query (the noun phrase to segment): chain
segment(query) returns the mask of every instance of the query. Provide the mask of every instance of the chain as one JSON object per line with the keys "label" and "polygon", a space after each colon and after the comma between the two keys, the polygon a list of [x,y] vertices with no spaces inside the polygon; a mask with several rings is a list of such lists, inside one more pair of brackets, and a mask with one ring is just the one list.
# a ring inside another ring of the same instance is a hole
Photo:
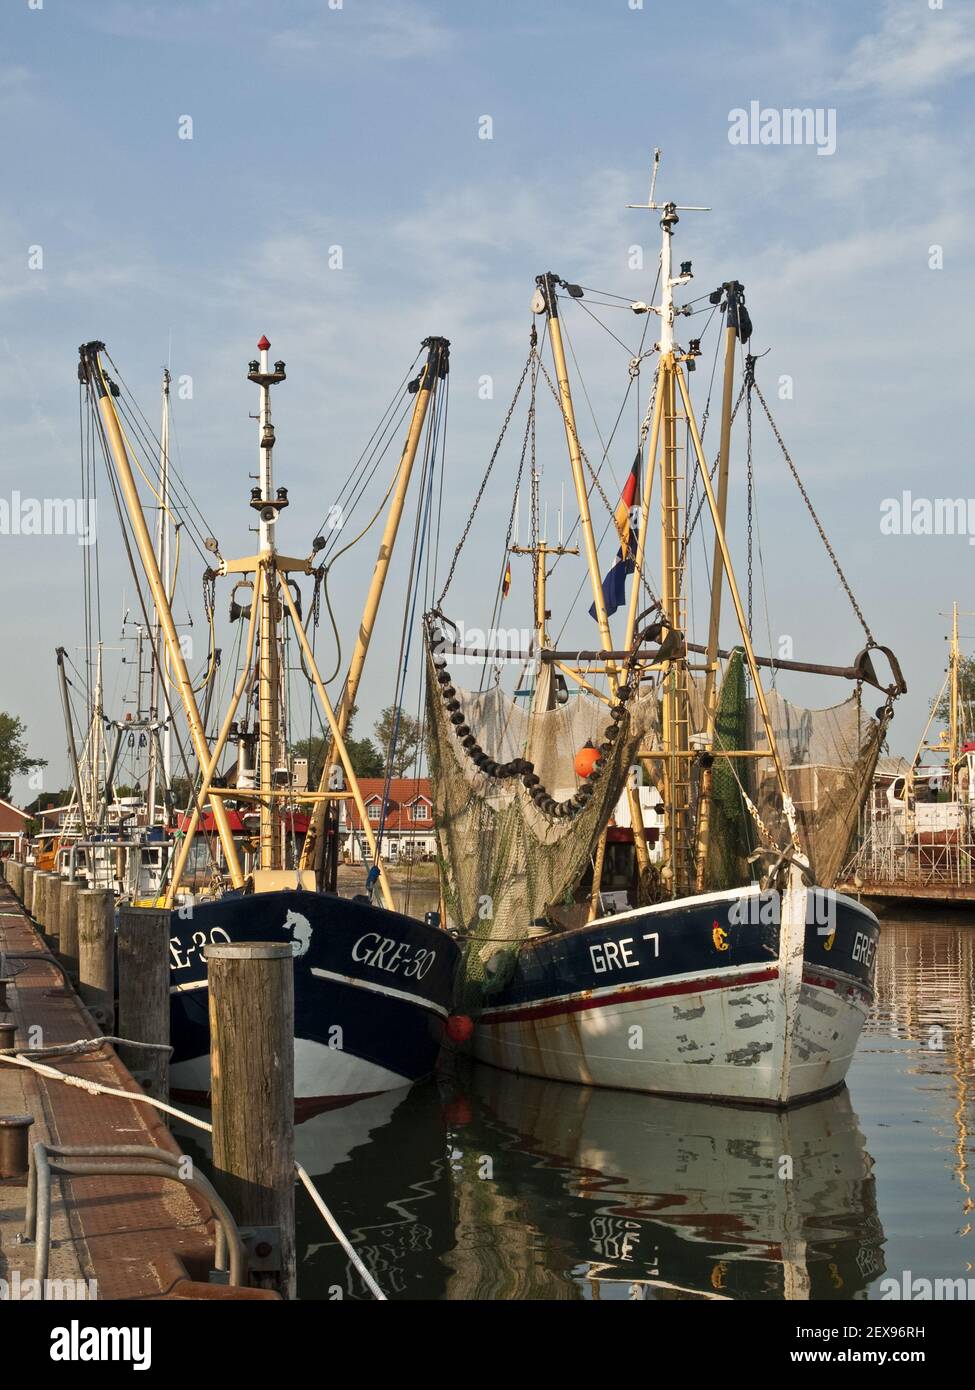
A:
{"label": "chain", "polygon": [[210,620],[214,616],[216,598],[216,576],[212,570],[206,570],[203,575],[202,585],[203,589],[203,598],[204,610]]}
{"label": "chain", "polygon": [[876,642],[859,605],[852,591],[828,538],[790,456],[760,388],[753,382],[754,389],[758,396],[777,442],[788,465],[798,488],[817,529],[839,579],[870,645],[875,646]]}
{"label": "chain", "polygon": [[501,431],[482,480],[461,538],[455,549],[445,583],[437,601],[436,607],[440,608],[452,581],[461,552],[465,544],[484,493],[533,360],[537,357],[537,331],[533,322],[531,329],[529,354],[502,426]]}
{"label": "chain", "polygon": [[588,457],[583,449],[572,423],[569,419],[560,395],[548,374],[543,362],[539,359],[539,368],[546,381],[553,396],[560,408],[567,431],[569,431],[582,459],[588,470],[594,485],[610,516],[615,516],[615,509],[610,502]]}

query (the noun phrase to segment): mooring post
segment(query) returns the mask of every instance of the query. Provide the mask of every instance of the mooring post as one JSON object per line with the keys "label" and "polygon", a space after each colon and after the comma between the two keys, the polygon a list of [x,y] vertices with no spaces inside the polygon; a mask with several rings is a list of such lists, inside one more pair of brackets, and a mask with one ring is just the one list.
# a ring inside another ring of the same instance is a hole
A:
{"label": "mooring post", "polygon": [[239,1225],[248,1232],[251,1285],[273,1288],[289,1299],[296,1296],[294,1168],[294,1004],[293,951],[290,943],[253,942],[207,945],[214,1167],[222,1176],[218,1184]]}
{"label": "mooring post", "polygon": [[[169,962],[170,912],[164,909],[124,906],[119,909],[117,937],[118,983],[118,1035],[134,1042],[170,1044]],[[167,1101],[169,1092],[169,1054],[161,1050],[131,1047],[119,1044],[119,1057],[149,1094]]]}
{"label": "mooring post", "polygon": [[79,993],[85,1005],[113,1030],[114,1013],[114,895],[110,889],[85,889],[77,893],[77,918],[79,965]]}
{"label": "mooring post", "polygon": [[78,976],[78,935],[77,902],[80,885],[75,881],[63,880],[60,888],[59,955],[71,975]]}
{"label": "mooring post", "polygon": [[23,901],[23,877],[24,865],[12,859],[7,859],[7,880],[18,900]]}
{"label": "mooring post", "polygon": [[52,876],[48,871],[35,871],[33,878],[32,916],[43,934],[46,928],[47,910],[47,885]]}
{"label": "mooring post", "polygon": [[33,865],[24,865],[23,888],[21,903],[28,915],[32,915],[33,899],[33,878],[35,870]]}
{"label": "mooring post", "polygon": [[61,900],[62,880],[59,874],[53,873],[46,886],[45,902],[46,908],[46,934],[51,940],[53,947],[57,951],[60,935]]}

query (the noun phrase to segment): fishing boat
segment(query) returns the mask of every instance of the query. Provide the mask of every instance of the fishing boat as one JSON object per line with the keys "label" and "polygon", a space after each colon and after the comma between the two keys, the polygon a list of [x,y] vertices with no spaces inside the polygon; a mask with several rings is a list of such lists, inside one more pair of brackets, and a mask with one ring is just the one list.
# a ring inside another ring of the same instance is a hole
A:
{"label": "fishing boat", "polygon": [[[276,530],[289,501],[287,489],[275,485],[270,392],[287,377],[284,361],[269,361],[270,342],[263,336],[246,375],[260,390],[258,483],[242,501],[257,514],[258,552],[236,558],[225,557],[216,538],[206,535],[170,459],[168,485],[161,489],[159,464],[168,452],[154,441],[101,342],[81,346],[79,372],[93,421],[87,437],[100,441],[142,571],[132,563],[147,630],[159,633],[157,692],[191,791],[162,889],[151,905],[167,914],[171,949],[172,1087],[188,1098],[204,1100],[209,1092],[209,1040],[206,947],[214,942],[289,942],[294,953],[296,1108],[298,1116],[409,1084],[434,1069],[451,1009],[459,946],[433,915],[421,922],[398,911],[356,778],[346,735],[423,428],[439,428],[443,412],[438,387],[448,374],[448,345],[442,337],[425,340],[426,360],[409,386],[413,399],[406,442],[385,497],[390,499],[382,542],[337,711],[332,704],[314,652],[313,635],[327,572],[329,539],[321,528],[303,559],[279,551]],[[207,626],[214,641],[214,591],[219,578],[233,582],[229,618],[239,625],[233,690],[215,733],[208,734],[173,616],[170,587],[150,531],[135,473],[137,467],[156,502],[206,557]],[[311,791],[296,777],[289,715],[298,701],[292,686],[297,669],[316,698],[327,739],[321,787]],[[336,892],[334,847],[340,806],[355,803],[372,861],[361,893],[349,899]],[[400,396],[381,434],[393,437]],[[176,709],[182,710],[189,744],[176,731]],[[424,470],[437,465],[436,451],[426,451]],[[209,867],[201,888],[199,862]]]}
{"label": "fishing boat", "polygon": [[[952,605],[948,665],[912,759],[891,760],[876,776],[871,796],[863,809],[857,847],[843,873],[844,885],[854,895],[879,902],[905,899],[928,904],[970,906],[975,903],[975,722],[962,677],[964,659],[959,640],[959,611],[957,601]],[[942,726],[937,738],[932,738],[932,728],[940,722]]]}
{"label": "fishing boat", "polygon": [[[524,439],[494,609],[483,647],[470,643],[443,604],[487,481],[482,484],[438,602],[426,613],[429,722],[444,900],[449,918],[467,938],[467,1010],[475,1015],[474,1054],[501,1069],[590,1085],[781,1108],[822,1095],[843,1083],[870,1005],[879,927],[871,911],[832,888],[848,850],[903,678],[892,652],[875,641],[771,416],[749,351],[737,402],[734,370],[753,333],[742,284],[731,279],[692,302],[712,311],[702,334],[678,344],[676,323],[694,310],[673,294],[693,279],[690,260],[675,268],[673,241],[681,212],[701,210],[655,199],[660,153],[656,151],[647,210],[660,216],[661,252],[654,295],[628,306],[644,323],[659,322],[659,339],[629,356],[627,393],[639,391],[643,362],[657,358],[638,419],[636,456],[615,507],[580,441],[569,378],[562,317],[585,299],[590,316],[623,300],[547,273],[537,276],[528,357],[518,390],[531,381]],[[865,644],[848,667],[757,656],[752,639],[752,403],[762,407],[865,634]],[[541,528],[535,439],[537,383],[547,386],[562,418],[577,509],[578,547],[549,544]],[[582,551],[599,645],[573,647],[549,639],[549,583],[566,556]],[[727,529],[732,423],[743,401],[748,422],[748,592],[739,589]],[[719,448],[709,463],[688,386],[708,326],[720,315],[712,380],[724,347]],[[839,678],[853,684],[853,696],[825,710],[803,710],[762,685],[762,670]],[[628,803],[635,872],[629,903],[603,901],[600,879],[619,798]],[[519,649],[498,617],[511,589],[511,557],[527,551],[533,558],[533,627]],[[689,604],[691,541],[702,516],[710,523],[711,549],[698,606]],[[647,790],[664,825],[656,863],[649,853],[641,794]],[[512,533],[522,488],[531,495],[532,543],[518,547]],[[592,510],[599,496],[616,559],[604,574]],[[659,505],[660,587],[650,584],[651,504]],[[722,647],[722,594],[730,599],[737,635]],[[462,671],[480,659],[484,671],[479,690],[464,689]],[[688,613],[704,609],[704,641],[692,641]],[[624,636],[614,644],[609,617],[624,610]],[[875,715],[862,708],[868,686],[883,695]],[[515,692],[502,689],[503,671],[517,672]]]}

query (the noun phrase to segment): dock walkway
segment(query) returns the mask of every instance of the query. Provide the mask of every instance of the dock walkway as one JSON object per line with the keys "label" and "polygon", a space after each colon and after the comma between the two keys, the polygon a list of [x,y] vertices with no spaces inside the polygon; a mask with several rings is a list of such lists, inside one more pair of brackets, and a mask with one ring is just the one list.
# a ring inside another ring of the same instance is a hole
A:
{"label": "dock walkway", "polygon": [[[206,1282],[214,1263],[214,1225],[212,1213],[202,1197],[173,1181],[113,1175],[64,1178],[52,1175],[52,1241],[48,1279],[79,1281],[97,1299],[220,1298],[278,1298],[273,1292]],[[57,1144],[145,1144],[180,1154],[160,1112],[146,1104],[116,1096],[97,1095],[0,1061],[0,1115],[32,1114],[31,1140]],[[49,962],[10,961],[4,973],[17,979],[7,986],[7,1009],[0,1022],[17,1022],[16,1047],[64,1044],[102,1034],[74,991],[66,991],[59,971]],[[34,1246],[17,1243],[25,1221],[26,1179],[0,1180],[0,1276],[8,1291],[33,1279]],[[45,1066],[138,1095],[143,1092],[109,1044],[87,1055],[43,1058]],[[46,945],[7,883],[0,882],[0,953],[44,952]],[[42,1041],[27,1031],[40,1027]]]}

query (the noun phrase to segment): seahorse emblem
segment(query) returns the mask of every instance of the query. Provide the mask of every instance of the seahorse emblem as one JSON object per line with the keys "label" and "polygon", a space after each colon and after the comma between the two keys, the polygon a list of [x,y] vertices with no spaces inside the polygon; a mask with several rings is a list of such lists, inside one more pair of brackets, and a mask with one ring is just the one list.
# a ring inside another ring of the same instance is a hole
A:
{"label": "seahorse emblem", "polygon": [[832,949],[836,936],[836,928],[834,927],[825,940],[823,944],[823,949],[828,952]]}
{"label": "seahorse emblem", "polygon": [[730,950],[730,944],[727,938],[727,931],[721,927],[717,921],[714,921],[712,931],[712,938],[715,949],[722,951]]}
{"label": "seahorse emblem", "polygon": [[304,955],[308,951],[311,937],[311,926],[309,920],[303,915],[290,909],[287,914],[283,925],[285,930],[290,929],[294,938],[292,943],[293,953],[296,958]]}

